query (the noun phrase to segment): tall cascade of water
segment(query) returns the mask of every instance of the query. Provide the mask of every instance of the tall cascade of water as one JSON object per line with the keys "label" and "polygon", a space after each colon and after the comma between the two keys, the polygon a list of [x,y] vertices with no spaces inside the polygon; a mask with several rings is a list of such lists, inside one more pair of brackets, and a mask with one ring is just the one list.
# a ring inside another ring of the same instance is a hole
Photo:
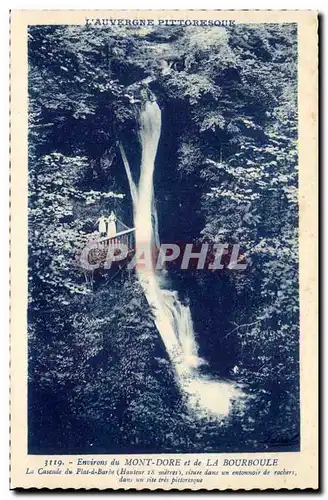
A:
{"label": "tall cascade of water", "polygon": [[[149,304],[154,312],[155,323],[170,359],[173,364],[181,390],[186,394],[189,406],[202,415],[216,416],[221,418],[229,414],[232,399],[239,397],[240,391],[231,383],[213,380],[199,374],[197,368],[205,362],[198,356],[198,348],[194,332],[191,314],[189,306],[183,305],[178,299],[177,292],[164,289],[162,271],[158,271],[152,266],[145,266],[137,265],[136,269],[138,278]],[[140,138],[142,150],[140,177],[138,187],[134,182],[122,144],[120,147],[133,201],[136,245],[136,253],[141,252],[150,256],[155,245],[159,244],[157,215],[154,201],[153,176],[155,165],[155,159],[161,131],[161,111],[156,101],[147,101],[140,114]]]}

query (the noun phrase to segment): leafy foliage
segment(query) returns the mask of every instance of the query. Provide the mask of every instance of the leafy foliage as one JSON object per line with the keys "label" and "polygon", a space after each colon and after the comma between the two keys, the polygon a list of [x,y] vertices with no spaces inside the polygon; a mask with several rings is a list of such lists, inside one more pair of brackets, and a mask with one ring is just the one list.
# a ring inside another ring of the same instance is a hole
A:
{"label": "leafy foliage", "polygon": [[[91,451],[238,451],[245,450],[295,449],[298,445],[298,241],[297,156],[297,72],[296,28],[292,25],[237,25],[230,29],[132,28],[98,29],[64,26],[41,26],[29,28],[29,302],[30,450],[37,453]],[[148,307],[134,275],[99,273],[92,293],[77,265],[76,256],[94,230],[97,217],[113,210],[124,220],[131,220],[127,183],[117,146],[118,140],[124,140],[133,170],[138,166],[140,150],[137,140],[139,107],[151,92],[155,93],[163,110],[162,136],[157,159],[157,179],[155,188],[163,240],[176,236],[183,240],[240,243],[248,263],[247,272],[227,271],[217,274],[193,272],[171,276],[176,286],[189,297],[201,352],[217,375],[236,379],[252,397],[243,416],[236,410],[228,422],[221,426],[209,421],[197,421],[187,412]]]}

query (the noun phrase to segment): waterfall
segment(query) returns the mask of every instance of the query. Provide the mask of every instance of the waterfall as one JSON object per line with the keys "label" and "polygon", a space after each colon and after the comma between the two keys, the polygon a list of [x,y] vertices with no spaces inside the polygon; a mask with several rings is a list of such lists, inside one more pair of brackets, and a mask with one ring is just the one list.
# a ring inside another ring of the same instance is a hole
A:
{"label": "waterfall", "polygon": [[[197,368],[205,362],[198,356],[198,347],[195,337],[190,308],[180,302],[176,291],[172,291],[164,288],[163,271],[156,271],[152,265],[150,268],[137,265],[136,270],[139,281],[143,289],[148,302],[154,313],[154,321],[175,371],[182,392],[186,395],[189,406],[201,415],[217,416],[221,418],[229,413],[232,399],[238,397],[240,392],[233,384],[227,382],[212,380],[198,373]],[[128,162],[122,144],[120,147],[133,201],[136,247],[136,252],[142,249],[145,254],[152,255],[152,249],[159,244],[158,221],[154,199],[153,180],[156,154],[161,132],[161,112],[156,100],[146,102],[140,113],[140,130],[139,134],[142,150],[140,173],[140,177],[138,185],[134,183]]]}
{"label": "waterfall", "polygon": [[189,306],[182,305],[177,297],[177,292],[162,289],[162,297],[166,315],[172,318],[172,323],[175,331],[182,351],[185,364],[190,368],[196,368],[205,362],[198,355],[198,347],[195,338],[191,314]]}

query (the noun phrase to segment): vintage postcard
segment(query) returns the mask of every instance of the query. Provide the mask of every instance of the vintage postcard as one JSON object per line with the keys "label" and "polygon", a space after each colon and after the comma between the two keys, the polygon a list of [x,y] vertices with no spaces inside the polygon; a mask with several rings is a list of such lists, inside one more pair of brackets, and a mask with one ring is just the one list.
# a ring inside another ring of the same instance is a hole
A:
{"label": "vintage postcard", "polygon": [[318,137],[317,87],[318,83],[317,12],[307,11],[72,11],[30,10],[11,13],[11,487],[176,490],[318,489],[317,217]]}

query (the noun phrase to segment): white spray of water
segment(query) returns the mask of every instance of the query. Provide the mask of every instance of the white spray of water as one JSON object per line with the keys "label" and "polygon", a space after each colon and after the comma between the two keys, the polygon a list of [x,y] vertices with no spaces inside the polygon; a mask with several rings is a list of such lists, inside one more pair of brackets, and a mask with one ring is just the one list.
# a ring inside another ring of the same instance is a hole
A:
{"label": "white spray of water", "polygon": [[[189,406],[200,414],[221,418],[229,414],[232,400],[240,397],[242,393],[231,383],[208,379],[197,372],[197,368],[205,362],[198,356],[198,348],[194,332],[191,314],[189,306],[183,305],[178,299],[177,292],[168,290],[163,288],[163,276],[151,266],[137,266],[137,275],[148,302],[154,313],[155,323],[170,359],[173,364],[181,390],[186,394]],[[141,249],[150,256],[154,245],[159,246],[158,222],[153,193],[153,176],[157,149],[161,131],[161,111],[156,101],[147,101],[140,115],[140,138],[142,149],[140,176],[138,187],[134,183],[128,162],[122,144],[120,147],[133,201],[136,244],[136,252]]]}

